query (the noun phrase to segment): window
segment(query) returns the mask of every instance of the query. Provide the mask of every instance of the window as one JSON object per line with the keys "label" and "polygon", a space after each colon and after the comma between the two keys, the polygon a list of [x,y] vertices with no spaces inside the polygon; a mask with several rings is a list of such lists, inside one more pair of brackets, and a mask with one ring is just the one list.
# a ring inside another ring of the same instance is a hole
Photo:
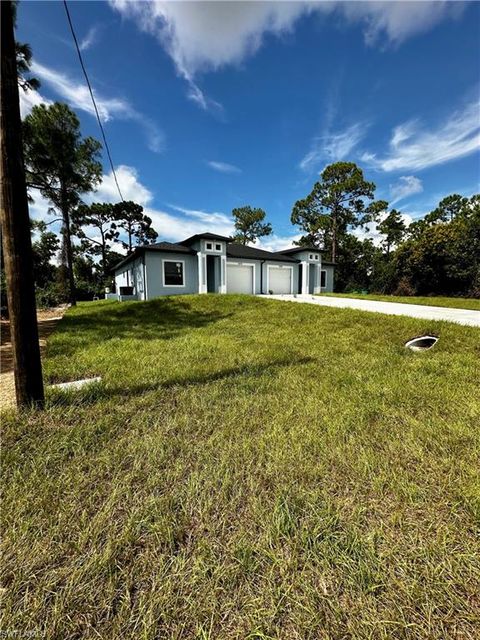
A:
{"label": "window", "polygon": [[212,250],[212,243],[208,243],[207,241],[206,245],[206,249],[208,250]]}
{"label": "window", "polygon": [[321,287],[324,288],[326,287],[326,277],[327,275],[325,270],[321,270]]}
{"label": "window", "polygon": [[313,254],[310,254],[309,257],[310,260],[313,260],[314,259]]}
{"label": "window", "polygon": [[317,253],[315,256],[315,260],[317,260],[318,262],[319,257]]}
{"label": "window", "polygon": [[179,261],[163,261],[164,277],[164,286],[184,286],[184,263]]}
{"label": "window", "polygon": [[215,246],[215,250],[217,251],[221,251],[221,244],[216,244]]}

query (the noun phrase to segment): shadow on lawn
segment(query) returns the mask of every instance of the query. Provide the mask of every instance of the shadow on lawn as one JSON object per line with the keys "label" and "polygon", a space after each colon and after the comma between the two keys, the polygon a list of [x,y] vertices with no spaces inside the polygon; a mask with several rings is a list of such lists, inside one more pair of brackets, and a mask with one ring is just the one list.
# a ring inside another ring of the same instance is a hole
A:
{"label": "shadow on lawn", "polygon": [[105,387],[101,384],[95,384],[82,390],[67,393],[55,392],[53,398],[51,398],[52,404],[64,406],[90,404],[107,399],[115,398],[120,399],[132,398],[146,393],[174,388],[182,389],[194,386],[200,386],[224,380],[234,379],[240,377],[260,377],[266,374],[275,372],[280,368],[292,366],[305,365],[317,361],[313,357],[298,357],[294,355],[289,358],[284,358],[264,363],[247,364],[229,368],[205,374],[177,377],[158,383],[147,383],[126,387]]}
{"label": "shadow on lawn", "polygon": [[192,329],[200,328],[219,321],[233,314],[206,308],[202,310],[194,309],[189,301],[169,298],[144,302],[124,303],[116,305],[99,305],[95,308],[87,311],[81,310],[64,318],[55,336],[55,340],[48,347],[48,356],[69,356],[92,345],[120,339],[163,340],[171,339]]}

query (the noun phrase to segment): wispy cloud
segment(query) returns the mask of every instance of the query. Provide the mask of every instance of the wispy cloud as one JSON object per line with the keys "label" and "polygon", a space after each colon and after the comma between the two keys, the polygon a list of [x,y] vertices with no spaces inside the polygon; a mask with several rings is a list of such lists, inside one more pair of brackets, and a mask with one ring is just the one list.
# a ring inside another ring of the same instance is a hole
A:
{"label": "wispy cloud", "polygon": [[[101,119],[104,123],[114,119],[132,120],[138,123],[145,131],[149,149],[155,152],[162,152],[165,147],[165,136],[162,130],[152,120],[135,110],[128,100],[121,98],[106,98],[94,90],[95,99]],[[87,86],[82,83],[73,80],[64,74],[34,61],[32,65],[32,73],[39,78],[57,94],[74,108],[84,111],[95,117],[95,112]]]}
{"label": "wispy cloud", "polygon": [[[210,231],[223,235],[230,235],[233,231],[233,221],[231,217],[222,212],[212,212],[170,204],[166,207],[172,211],[166,211],[153,206],[154,193],[141,181],[137,168],[120,164],[116,169],[116,173],[123,196],[127,200],[132,200],[142,205],[146,214],[150,216],[153,223],[153,227],[159,235],[159,240],[178,241],[196,233]],[[111,172],[103,176],[102,181],[95,193],[90,194],[86,201],[118,202],[118,192]]]}
{"label": "wispy cloud", "polygon": [[272,235],[261,238],[256,242],[255,246],[261,249],[274,252],[290,248],[294,246],[294,242],[299,240],[302,234],[294,234],[286,236],[280,236],[273,234]]}
{"label": "wispy cloud", "polygon": [[222,173],[231,174],[239,174],[243,171],[238,167],[234,165],[228,163],[217,161],[209,160],[211,161],[207,161],[207,165],[214,170]]}
{"label": "wispy cloud", "polygon": [[205,225],[210,225],[221,226],[224,230],[225,235],[230,233],[233,229],[233,221],[231,217],[222,212],[209,212],[202,210],[192,209],[170,204],[169,207],[174,210],[181,213],[190,218],[196,219],[200,221]]}
{"label": "wispy cloud", "polygon": [[300,168],[305,171],[313,171],[326,162],[333,162],[348,159],[349,156],[365,136],[368,125],[367,123],[356,123],[344,130],[315,137],[312,142],[310,151],[303,157],[299,164]]}
{"label": "wispy cloud", "polygon": [[33,90],[27,89],[25,92],[23,89],[19,89],[19,96],[21,119],[25,118],[25,116],[29,114],[34,106],[38,106],[40,104],[51,104],[51,101],[43,96],[40,92]]}
{"label": "wispy cloud", "polygon": [[417,119],[401,124],[394,128],[389,145],[389,151],[382,157],[372,153],[364,153],[362,157],[363,161],[378,169],[386,172],[399,170],[420,170],[454,160],[468,155],[480,149],[480,114],[478,101],[474,101],[457,110],[436,126],[428,129],[423,127]]}
{"label": "wispy cloud", "polygon": [[86,35],[82,39],[79,44],[80,51],[84,51],[92,47],[98,40],[99,32],[100,30],[98,25],[93,25],[95,26],[90,27]]}
{"label": "wispy cloud", "polygon": [[390,204],[393,205],[411,195],[423,192],[423,185],[421,180],[414,176],[401,176],[396,183],[390,185],[390,194],[393,200]]}

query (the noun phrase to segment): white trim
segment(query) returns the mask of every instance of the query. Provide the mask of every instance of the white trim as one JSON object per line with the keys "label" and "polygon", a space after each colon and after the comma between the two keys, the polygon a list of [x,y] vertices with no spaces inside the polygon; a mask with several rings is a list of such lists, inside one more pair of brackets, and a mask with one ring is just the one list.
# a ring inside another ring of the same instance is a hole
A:
{"label": "white trim", "polygon": [[267,283],[266,281],[267,287],[266,285],[267,294],[270,290],[270,269],[289,269],[290,271],[290,283],[291,285],[290,290],[291,288],[290,294],[293,294],[293,266],[287,265],[271,265],[267,264]]}
{"label": "white trim", "polygon": [[[163,287],[168,288],[185,288],[185,261],[178,259],[179,260],[171,259],[162,259],[162,281]],[[165,284],[165,273],[164,266],[165,262],[182,263],[182,278],[183,284],[172,284],[174,285]]]}
{"label": "white trim", "polygon": [[[211,252],[217,254],[221,254],[223,251],[223,242],[221,241],[205,240],[204,243],[204,252]],[[215,249],[216,245],[220,245],[220,249]],[[207,244],[211,244],[211,248],[207,248]]]}
{"label": "white trim", "polygon": [[314,294],[318,294],[321,293],[321,269],[320,264],[316,264],[314,265],[316,273],[314,285]]}
{"label": "white trim", "polygon": [[308,294],[309,282],[309,264],[307,260],[301,262],[302,268],[302,276],[301,289],[300,293],[304,295]]}
{"label": "white trim", "polygon": [[227,259],[225,255],[223,255],[222,257],[221,255],[220,270],[220,290],[219,288],[220,293],[225,294],[227,291],[227,284],[226,280],[227,276],[227,269],[226,265],[227,263]]}
{"label": "white trim", "polygon": [[202,294],[202,253],[198,251],[197,257],[198,266],[197,264],[198,271],[198,292]]}
{"label": "white trim", "polygon": [[240,266],[246,266],[253,267],[252,274],[252,294],[255,295],[256,291],[256,262],[250,262],[226,260],[226,269],[227,269],[226,273],[225,292],[228,293],[228,280],[227,276],[228,272],[228,265],[230,264]]}

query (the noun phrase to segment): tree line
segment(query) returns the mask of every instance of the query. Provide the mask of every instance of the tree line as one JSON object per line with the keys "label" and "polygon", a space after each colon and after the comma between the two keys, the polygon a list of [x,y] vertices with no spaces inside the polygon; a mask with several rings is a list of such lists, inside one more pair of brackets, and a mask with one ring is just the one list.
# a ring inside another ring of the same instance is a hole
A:
{"label": "tree line", "polygon": [[[365,179],[362,169],[352,162],[336,162],[325,168],[309,194],[295,203],[291,215],[291,222],[303,233],[296,245],[324,249],[326,258],[335,262],[335,290],[341,292],[363,291],[399,295],[443,295],[480,297],[480,194],[467,197],[457,194],[450,195],[441,200],[436,207],[422,218],[407,225],[403,213],[389,206],[388,201],[375,199],[376,184]],[[253,242],[272,233],[272,228],[265,220],[265,211],[248,207],[233,210],[237,240],[244,243]],[[375,231],[377,242],[368,237],[368,231]],[[366,231],[363,240],[358,230]]]}

